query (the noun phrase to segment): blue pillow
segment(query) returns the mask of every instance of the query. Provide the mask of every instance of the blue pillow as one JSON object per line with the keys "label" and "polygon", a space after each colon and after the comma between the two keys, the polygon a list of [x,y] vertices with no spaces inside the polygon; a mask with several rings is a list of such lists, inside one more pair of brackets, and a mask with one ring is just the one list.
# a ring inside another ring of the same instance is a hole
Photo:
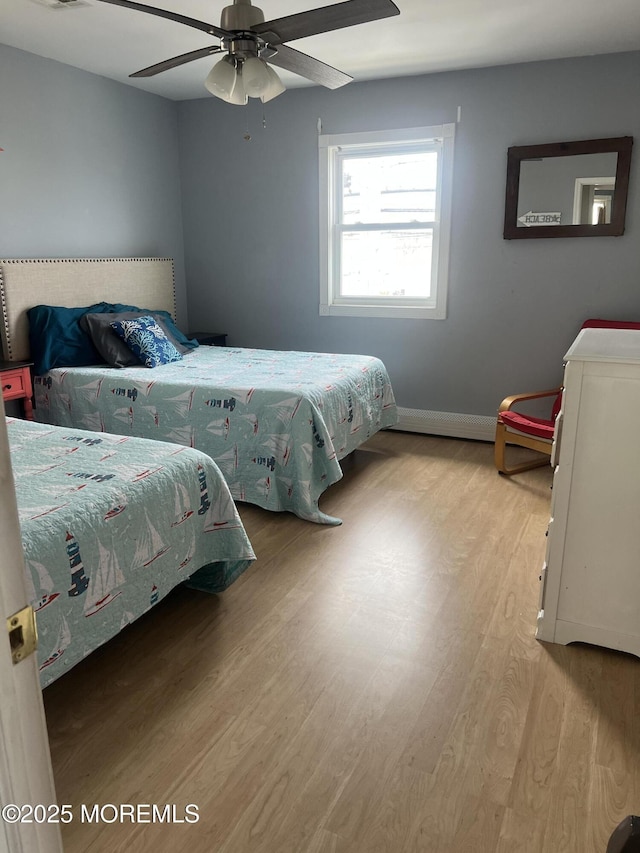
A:
{"label": "blue pillow", "polygon": [[88,306],[69,308],[57,306],[43,305],[35,306],[28,310],[30,350],[34,365],[34,372],[40,375],[55,367],[68,367],[101,364],[103,360],[88,334],[79,327],[79,320],[86,312],[103,313],[116,310],[116,306],[110,303],[102,302]]}
{"label": "blue pillow", "polygon": [[142,364],[150,368],[181,360],[182,356],[152,316],[142,316],[135,319],[125,319],[112,322],[111,326]]}

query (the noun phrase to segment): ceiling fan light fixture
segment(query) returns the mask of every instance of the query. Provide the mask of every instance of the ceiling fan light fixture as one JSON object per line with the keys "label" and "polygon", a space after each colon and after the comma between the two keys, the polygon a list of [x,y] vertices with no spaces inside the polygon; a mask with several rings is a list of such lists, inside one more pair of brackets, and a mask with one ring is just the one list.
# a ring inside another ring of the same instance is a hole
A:
{"label": "ceiling fan light fixture", "polygon": [[245,90],[248,96],[254,98],[260,98],[270,85],[271,81],[267,64],[261,59],[255,56],[251,56],[244,60],[242,71],[242,76]]}
{"label": "ceiling fan light fixture", "polygon": [[283,84],[279,76],[271,66],[266,65],[269,76],[269,84],[260,97],[263,104],[273,99],[284,92],[286,88]]}
{"label": "ceiling fan light fixture", "polygon": [[[252,0],[234,0],[222,10],[220,26],[132,0],[98,0],[106,3],[143,12],[193,27],[219,39],[221,44],[196,49],[155,64],[129,75],[134,78],[149,77],[224,50],[229,54],[211,69],[205,81],[205,88],[215,96],[232,103],[246,103],[247,96],[259,98],[264,104],[284,91],[284,85],[266,63],[271,60],[280,68],[301,76],[314,83],[329,89],[336,89],[352,81],[353,77],[288,46],[286,42],[399,15],[400,11],[393,0],[347,0],[266,21],[263,12],[252,4]],[[83,5],[84,0],[34,0],[40,2]],[[244,85],[236,90],[243,63],[247,63]]]}
{"label": "ceiling fan light fixture", "polygon": [[237,105],[246,105],[248,101],[248,97],[244,86],[242,69],[240,65],[237,66],[235,81],[231,95],[224,99],[229,103]]}
{"label": "ceiling fan light fixture", "polygon": [[226,101],[231,96],[236,84],[236,72],[234,60],[230,56],[226,56],[215,64],[209,73],[205,81],[205,88],[212,94]]}

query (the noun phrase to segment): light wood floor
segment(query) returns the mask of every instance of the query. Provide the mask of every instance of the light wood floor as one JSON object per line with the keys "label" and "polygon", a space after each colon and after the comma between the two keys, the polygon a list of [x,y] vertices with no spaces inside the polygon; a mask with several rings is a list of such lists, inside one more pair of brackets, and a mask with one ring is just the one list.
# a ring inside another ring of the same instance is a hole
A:
{"label": "light wood floor", "polygon": [[624,816],[640,810],[640,659],[593,647],[540,644],[533,638],[549,508],[551,471],[541,468],[508,480],[496,475],[489,444],[390,432],[378,435],[344,464],[345,476],[321,501],[322,509],[344,519],[341,528],[330,528],[244,506],[240,510],[259,560],[221,597],[181,589],[44,692],[59,803],[82,804],[176,804],[179,818],[186,804],[198,805],[198,824],[83,824],[77,819],[63,830],[66,853],[164,853],[419,853],[604,853],[609,833]]}

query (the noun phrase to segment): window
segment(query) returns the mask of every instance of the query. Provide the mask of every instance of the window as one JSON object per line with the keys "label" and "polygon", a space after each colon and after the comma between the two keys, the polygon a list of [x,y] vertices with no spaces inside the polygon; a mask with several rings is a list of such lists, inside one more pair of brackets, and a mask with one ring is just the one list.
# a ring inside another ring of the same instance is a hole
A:
{"label": "window", "polygon": [[320,136],[320,314],[327,315],[441,319],[445,318],[451,208],[454,124],[389,131]]}

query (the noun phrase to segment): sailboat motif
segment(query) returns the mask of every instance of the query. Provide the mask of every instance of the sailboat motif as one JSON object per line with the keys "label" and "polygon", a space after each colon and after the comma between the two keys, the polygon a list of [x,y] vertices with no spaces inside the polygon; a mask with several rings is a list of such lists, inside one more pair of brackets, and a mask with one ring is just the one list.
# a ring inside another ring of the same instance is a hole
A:
{"label": "sailboat motif", "polygon": [[259,424],[257,416],[253,413],[248,413],[240,416],[240,418],[247,421],[251,427],[253,435],[257,435],[259,430]]}
{"label": "sailboat motif", "polygon": [[265,499],[268,499],[270,494],[272,484],[270,476],[262,479],[257,480],[255,484],[258,494],[262,494]]}
{"label": "sailboat motif", "polygon": [[230,491],[234,500],[243,502],[246,501],[246,489],[244,483],[233,484],[233,483],[229,485]]}
{"label": "sailboat motif", "polygon": [[155,406],[139,406],[139,414],[145,414],[153,423],[154,427],[158,427],[160,423],[160,416],[158,411]]}
{"label": "sailboat motif", "polygon": [[47,465],[43,465],[41,458],[40,460],[27,463],[21,466],[20,473],[21,477],[29,478],[45,474],[50,471],[54,470],[63,466],[65,462],[57,462]]}
{"label": "sailboat motif", "polygon": [[70,644],[71,640],[71,634],[66,619],[62,617],[57,639],[50,654],[44,662],[39,667],[40,671],[53,664],[59,659]]}
{"label": "sailboat motif", "polygon": [[285,425],[287,425],[292,421],[299,409],[302,399],[301,397],[293,397],[265,407],[275,409],[274,415]]}
{"label": "sailboat motif", "polygon": [[305,442],[298,446],[299,455],[304,458],[309,466],[312,464],[313,456],[313,449],[310,443]]}
{"label": "sailboat motif", "polygon": [[123,584],[125,579],[120,569],[119,563],[114,551],[108,551],[99,541],[98,546],[99,564],[92,576],[89,591],[85,600],[84,616],[88,617],[94,615],[111,603],[121,594],[122,590],[115,591],[117,587]]}
{"label": "sailboat motif", "polygon": [[390,383],[385,382],[383,388],[383,409],[396,405],[392,387]]}
{"label": "sailboat motif", "polygon": [[72,411],[72,406],[71,397],[69,394],[60,392],[57,396],[57,401],[60,406],[70,412]]}
{"label": "sailboat motif", "polygon": [[233,503],[230,496],[225,489],[220,491],[207,513],[203,530],[205,533],[217,531],[223,529],[228,529],[239,526],[237,521]]}
{"label": "sailboat motif", "polygon": [[269,434],[264,440],[264,446],[270,450],[272,454],[279,458],[284,466],[290,461],[292,451],[290,434]]}
{"label": "sailboat motif", "polygon": [[138,568],[142,567],[146,568],[171,548],[163,542],[162,538],[156,528],[152,525],[146,512],[145,513],[146,523],[142,525],[139,537],[138,536],[136,550],[133,562],[134,567]]}
{"label": "sailboat motif", "polygon": [[359,431],[362,427],[364,423],[364,412],[361,402],[355,401],[353,408],[353,418],[350,424],[350,433],[353,434]]}
{"label": "sailboat motif", "polygon": [[280,477],[278,480],[281,486],[286,487],[286,493],[288,498],[292,497],[294,493],[294,481],[288,478]]}
{"label": "sailboat motif", "polygon": [[107,460],[112,458],[117,457],[119,451],[117,449],[113,449],[102,456],[100,457],[99,462],[103,462]]}
{"label": "sailboat motif", "polygon": [[178,571],[179,571],[186,567],[192,560],[195,555],[196,549],[196,537],[195,530],[193,527],[190,542],[184,557],[178,566]]}
{"label": "sailboat motif", "polygon": [[191,502],[187,488],[181,483],[177,483],[175,495],[175,508],[176,516],[174,521],[172,522],[171,527],[176,527],[183,523],[195,513],[191,506]]}
{"label": "sailboat motif", "polygon": [[[25,443],[31,444],[35,441],[42,441],[46,444],[49,437],[53,435],[55,431],[53,428],[48,430],[38,431],[29,433],[28,438],[25,435]],[[9,419],[7,416],[7,423],[19,423],[24,424],[24,422],[17,419]]]}
{"label": "sailboat motif", "polygon": [[216,455],[216,462],[222,473],[231,477],[235,476],[235,473],[238,468],[239,461],[238,447],[236,443],[231,449],[222,454]]}
{"label": "sailboat motif", "polygon": [[127,503],[121,503],[113,506],[104,516],[104,520],[106,521],[111,519],[122,513],[127,507]]}
{"label": "sailboat motif", "polygon": [[[54,583],[47,569],[43,564],[33,560],[27,560],[26,563],[29,570],[26,574],[26,578],[28,595],[28,599],[33,605],[35,613],[42,610],[60,596],[60,592],[54,592]],[[33,579],[36,574],[38,579],[37,590]]]}
{"label": "sailboat motif", "polygon": [[186,446],[195,447],[195,429],[191,426],[186,425],[182,427],[175,427],[167,432],[167,439]]}
{"label": "sailboat motif", "polygon": [[145,469],[142,471],[138,472],[135,476],[131,478],[131,483],[136,483],[163,470],[164,465],[159,467],[151,469]]}
{"label": "sailboat motif", "polygon": [[193,398],[196,390],[195,387],[174,397],[170,397],[163,401],[163,405],[173,413],[185,416],[191,410],[193,403]]}
{"label": "sailboat motif", "polygon": [[88,401],[96,400],[99,398],[104,377],[90,381],[90,382],[84,385],[75,386],[74,393]]}
{"label": "sailboat motif", "polygon": [[67,531],[66,538],[66,547],[71,573],[71,586],[67,593],[71,598],[85,593],[89,584],[89,578],[85,574],[84,568],[78,542],[70,531]]}
{"label": "sailboat motif", "polygon": [[[70,505],[66,503],[64,504],[50,507],[43,511],[37,512],[33,515],[29,516],[30,520],[34,520],[55,512]],[[22,517],[22,511],[21,514]]]}
{"label": "sailboat motif", "polygon": [[207,431],[215,435],[222,436],[225,441],[228,437],[230,430],[230,419],[227,417],[223,419],[211,421],[206,428]]}
{"label": "sailboat motif", "polygon": [[99,432],[103,432],[105,431],[103,415],[98,412],[84,413],[79,419],[79,423],[81,427],[91,431]]}
{"label": "sailboat motif", "polygon": [[134,420],[134,412],[133,407],[130,406],[126,408],[121,408],[114,410],[112,418],[126,424],[129,426],[133,426]]}

